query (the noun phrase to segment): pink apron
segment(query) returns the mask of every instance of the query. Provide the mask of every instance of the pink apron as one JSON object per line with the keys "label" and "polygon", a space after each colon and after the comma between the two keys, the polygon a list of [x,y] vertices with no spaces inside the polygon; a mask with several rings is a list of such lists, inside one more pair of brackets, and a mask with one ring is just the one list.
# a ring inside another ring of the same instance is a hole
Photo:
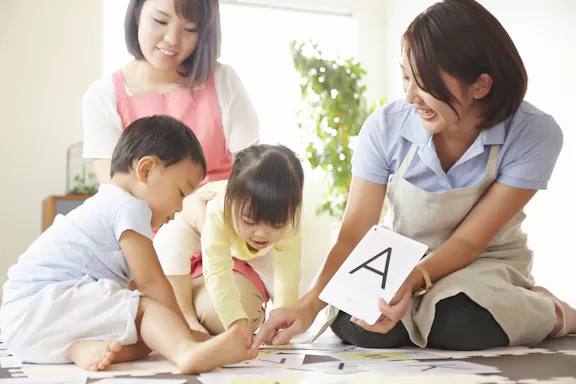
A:
{"label": "pink apron", "polygon": [[224,134],[220,107],[218,101],[213,75],[208,79],[203,89],[187,90],[176,91],[167,93],[158,93],[127,95],[125,85],[125,81],[122,70],[117,70],[113,75],[117,101],[117,111],[121,118],[123,129],[138,118],[161,114],[171,116],[178,119],[191,128],[202,146],[207,163],[207,174],[201,185],[214,181],[225,180],[229,177],[233,162],[231,154],[227,151],[226,140]]}
{"label": "pink apron", "polygon": [[[264,284],[259,276],[249,264],[243,261],[233,257],[234,265],[233,270],[237,271],[243,275],[256,286],[262,295],[264,299],[264,303],[267,303],[269,299],[269,296]],[[203,274],[202,267],[202,253],[198,253],[191,256],[191,274],[193,279]]]}
{"label": "pink apron", "polygon": [[[215,86],[214,75],[210,76],[203,89],[183,90],[166,93],[156,93],[129,95],[126,93],[125,80],[121,69],[113,73],[113,80],[116,93],[117,111],[121,119],[123,129],[138,118],[156,115],[168,115],[178,119],[191,128],[198,139],[203,149],[207,164],[207,174],[201,185],[211,182],[228,179],[233,165],[232,155],[228,152],[223,129],[222,117]],[[267,301],[268,296],[262,280],[250,266],[244,262],[234,259],[235,264],[234,269],[245,276],[260,290]],[[197,267],[193,268],[193,278],[202,274],[201,254],[191,255],[192,265],[199,265],[199,272]]]}

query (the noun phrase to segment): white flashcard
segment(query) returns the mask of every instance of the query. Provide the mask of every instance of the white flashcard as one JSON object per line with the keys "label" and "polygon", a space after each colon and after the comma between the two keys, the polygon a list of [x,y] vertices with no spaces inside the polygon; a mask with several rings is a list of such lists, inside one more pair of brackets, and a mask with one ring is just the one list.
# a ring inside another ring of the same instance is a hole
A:
{"label": "white flashcard", "polygon": [[22,365],[22,361],[19,359],[15,357],[11,356],[7,357],[0,357],[0,368],[20,368]]}
{"label": "white flashcard", "polygon": [[386,302],[390,301],[413,269],[424,255],[428,248],[425,244],[420,243],[377,225],[371,228],[345,261],[318,297],[323,301],[343,311],[372,325],[376,322],[381,315],[378,305],[378,298],[383,298]]}
{"label": "white flashcard", "polygon": [[348,374],[361,372],[365,372],[366,369],[354,364],[346,362],[338,361],[332,361],[328,362],[308,364],[305,364],[298,367],[291,367],[292,369],[296,369],[300,370],[320,372],[331,374]]}
{"label": "white flashcard", "polygon": [[405,361],[386,362],[372,360],[374,361],[362,361],[357,363],[362,367],[372,371],[390,376],[428,375],[452,375],[475,374],[485,374],[500,373],[499,369],[495,367],[472,363],[461,361],[431,361],[427,362]]}
{"label": "white flashcard", "polygon": [[272,355],[266,356],[252,360],[248,360],[240,363],[223,366],[226,368],[255,367],[289,368],[297,367],[303,364],[306,355],[298,354],[276,354]]}
{"label": "white flashcard", "polygon": [[201,374],[197,379],[204,384],[296,384],[344,384],[348,381],[342,380],[341,376],[331,376],[316,372],[311,372],[291,370],[271,370],[265,373],[261,372],[256,373],[254,370],[259,368],[252,369],[243,369],[246,373],[240,373],[236,370],[232,375],[225,372],[213,372]]}

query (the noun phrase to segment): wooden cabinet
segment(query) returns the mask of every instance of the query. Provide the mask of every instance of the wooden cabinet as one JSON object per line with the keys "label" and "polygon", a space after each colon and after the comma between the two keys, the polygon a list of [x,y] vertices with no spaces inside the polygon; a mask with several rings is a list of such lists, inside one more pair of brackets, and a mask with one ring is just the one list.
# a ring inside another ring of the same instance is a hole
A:
{"label": "wooden cabinet", "polygon": [[42,207],[42,225],[41,230],[44,231],[51,226],[57,214],[65,215],[82,204],[87,199],[93,195],[52,195],[43,200]]}

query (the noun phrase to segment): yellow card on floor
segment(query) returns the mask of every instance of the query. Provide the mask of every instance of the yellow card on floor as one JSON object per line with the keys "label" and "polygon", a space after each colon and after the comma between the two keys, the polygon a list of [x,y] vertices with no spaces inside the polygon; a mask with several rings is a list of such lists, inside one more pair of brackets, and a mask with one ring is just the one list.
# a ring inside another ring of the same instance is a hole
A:
{"label": "yellow card on floor", "polygon": [[405,360],[414,359],[414,355],[410,354],[402,353],[398,352],[384,353],[368,353],[346,354],[338,354],[334,356],[344,360],[350,361],[348,360]]}
{"label": "yellow card on floor", "polygon": [[281,353],[278,351],[259,351],[259,353],[255,360],[260,359],[274,355]]}

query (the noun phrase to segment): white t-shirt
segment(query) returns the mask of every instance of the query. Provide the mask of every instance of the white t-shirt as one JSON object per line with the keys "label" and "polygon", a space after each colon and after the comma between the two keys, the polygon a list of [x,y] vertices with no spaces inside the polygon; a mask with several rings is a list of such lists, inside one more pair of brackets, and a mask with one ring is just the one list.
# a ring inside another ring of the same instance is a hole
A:
{"label": "white t-shirt", "polygon": [[[123,130],[120,116],[117,111],[117,99],[112,74],[108,74],[90,85],[83,97],[82,104],[82,115],[84,134],[84,144],[83,158],[110,158]],[[257,114],[239,77],[232,67],[218,63],[214,74],[216,92],[222,116],[222,123],[228,151],[234,153],[239,151],[259,141],[260,137],[260,124]],[[127,88],[127,94],[131,95]]]}
{"label": "white t-shirt", "polygon": [[87,274],[95,280],[106,279],[113,281],[126,288],[131,278],[129,267],[122,251],[119,240],[124,231],[131,230],[152,240],[151,224],[152,214],[147,203],[138,199],[120,187],[113,184],[102,184],[97,193],[65,216],[59,215],[55,218],[53,225],[40,235],[20,257],[17,264],[8,269],[8,279],[3,288],[3,303],[6,304],[38,292],[47,285],[70,280],[80,280]]}

